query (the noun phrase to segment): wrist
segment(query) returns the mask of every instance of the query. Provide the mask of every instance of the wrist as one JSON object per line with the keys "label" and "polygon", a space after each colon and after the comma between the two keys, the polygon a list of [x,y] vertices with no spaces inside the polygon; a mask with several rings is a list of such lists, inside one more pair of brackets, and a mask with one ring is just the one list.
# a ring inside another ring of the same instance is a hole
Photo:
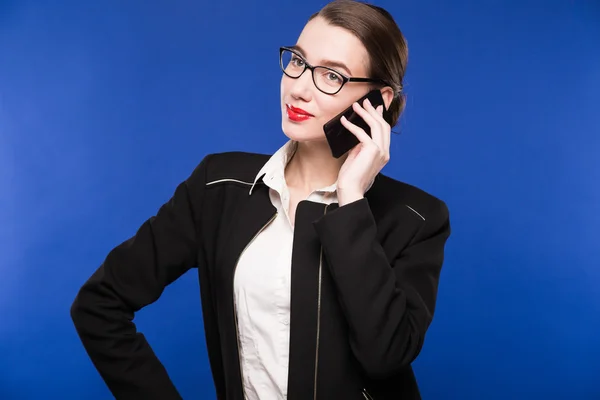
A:
{"label": "wrist", "polygon": [[347,204],[357,201],[363,198],[364,198],[364,194],[359,191],[348,191],[338,190],[338,203],[340,207]]}

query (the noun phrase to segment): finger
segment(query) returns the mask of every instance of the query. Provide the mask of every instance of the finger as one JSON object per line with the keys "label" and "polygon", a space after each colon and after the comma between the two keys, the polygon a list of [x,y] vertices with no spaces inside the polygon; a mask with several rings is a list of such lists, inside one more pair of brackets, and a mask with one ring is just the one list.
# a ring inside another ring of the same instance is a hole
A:
{"label": "finger", "polygon": [[355,135],[360,142],[365,144],[369,144],[373,142],[371,138],[363,129],[352,123],[343,115],[340,120],[343,126],[347,128],[351,133]]}
{"label": "finger", "polygon": [[374,115],[371,111],[373,108],[370,102],[366,98],[362,105],[357,102],[356,101],[353,105],[354,110],[365,120],[371,129],[375,128],[380,124],[377,120],[376,111]]}
{"label": "finger", "polygon": [[383,106],[378,106],[377,109],[373,107],[372,103],[366,98],[364,102],[365,106],[365,110],[369,112],[372,116],[375,121],[379,124],[380,128],[379,133],[380,137],[377,141],[381,146],[383,151],[389,144],[388,136],[389,132],[388,133],[389,126],[385,120],[382,115]]}
{"label": "finger", "polygon": [[382,119],[382,115],[379,111],[379,105],[376,110],[369,99],[365,99],[363,103],[365,110],[367,110],[374,118],[376,120],[380,123],[384,123],[386,121]]}
{"label": "finger", "polygon": [[365,109],[379,125],[379,129],[372,133],[373,139],[376,143],[379,149],[380,154],[384,162],[386,162],[386,164],[389,159],[390,149],[390,128],[388,123],[383,119],[382,114],[382,110],[375,109],[368,99],[364,100]]}
{"label": "finger", "polygon": [[369,111],[362,107],[359,103],[355,102],[353,105],[353,108],[358,115],[365,121],[370,128],[371,138],[375,143],[378,147],[383,148],[384,144],[381,132],[382,128],[381,125]]}
{"label": "finger", "polygon": [[365,99],[364,104],[364,106],[365,110],[369,112],[373,117],[384,129],[387,124],[387,122],[383,117],[383,106],[381,105],[376,108],[374,108],[371,102],[367,99]]}
{"label": "finger", "polygon": [[[391,140],[391,128],[384,126],[384,132],[387,132],[384,135],[385,140],[386,144],[386,149],[389,149],[390,144]],[[381,105],[377,107],[377,111],[382,118],[383,120],[383,115],[384,107],[385,106]],[[387,121],[384,120],[388,126]]]}

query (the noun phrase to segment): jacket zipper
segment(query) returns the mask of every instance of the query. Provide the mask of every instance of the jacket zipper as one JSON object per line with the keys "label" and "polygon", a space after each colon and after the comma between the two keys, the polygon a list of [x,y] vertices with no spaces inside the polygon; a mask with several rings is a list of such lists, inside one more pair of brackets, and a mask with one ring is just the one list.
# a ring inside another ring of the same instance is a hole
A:
{"label": "jacket zipper", "polygon": [[[318,367],[319,351],[320,329],[321,302],[322,284],[322,270],[323,252],[323,248],[321,245],[320,249],[319,262],[318,285],[317,313],[317,323],[316,344],[315,361],[314,384],[314,389],[313,400],[317,400],[317,387]],[[324,215],[326,214],[328,205],[325,205]]]}
{"label": "jacket zipper", "polygon": [[374,400],[374,398],[369,394],[365,388],[364,387],[362,391],[363,397],[367,400]]}
{"label": "jacket zipper", "polygon": [[[244,381],[243,383],[244,377],[243,372],[241,364],[240,349],[240,343],[238,323],[237,312],[237,303],[235,300],[235,289],[233,286],[234,306],[234,314],[236,337],[236,341],[238,353],[238,366],[240,371],[240,375],[244,399],[247,398],[245,390]],[[278,213],[275,213],[261,228],[251,239],[244,248],[238,257],[234,266],[232,285],[234,285],[235,279],[235,274],[239,261],[244,253],[262,231],[277,217]]]}

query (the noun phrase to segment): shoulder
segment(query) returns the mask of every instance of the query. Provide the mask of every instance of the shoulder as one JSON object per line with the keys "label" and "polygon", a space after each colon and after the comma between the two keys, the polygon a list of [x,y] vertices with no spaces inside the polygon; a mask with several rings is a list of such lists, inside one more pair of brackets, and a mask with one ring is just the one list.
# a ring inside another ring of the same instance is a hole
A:
{"label": "shoulder", "polygon": [[384,213],[410,212],[417,218],[423,221],[435,221],[442,222],[449,219],[449,211],[445,202],[438,197],[420,188],[410,184],[393,178],[383,174],[379,174],[367,196],[373,208]]}
{"label": "shoulder", "polygon": [[266,154],[236,151],[213,153],[206,155],[196,167],[188,180],[189,184],[200,185],[215,184],[220,182],[233,181],[238,181],[251,184],[255,179],[259,171],[268,160],[270,155]]}

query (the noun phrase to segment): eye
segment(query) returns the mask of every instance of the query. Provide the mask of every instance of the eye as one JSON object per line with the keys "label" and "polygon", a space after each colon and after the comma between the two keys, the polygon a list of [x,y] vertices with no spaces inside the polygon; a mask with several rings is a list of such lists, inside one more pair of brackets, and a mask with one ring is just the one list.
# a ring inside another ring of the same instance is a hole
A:
{"label": "eye", "polygon": [[304,62],[301,58],[296,55],[293,55],[291,61],[291,63],[295,66],[300,67],[304,66]]}
{"label": "eye", "polygon": [[342,81],[342,77],[338,74],[334,72],[330,71],[328,71],[325,76],[327,80],[332,82],[334,83],[338,83]]}

